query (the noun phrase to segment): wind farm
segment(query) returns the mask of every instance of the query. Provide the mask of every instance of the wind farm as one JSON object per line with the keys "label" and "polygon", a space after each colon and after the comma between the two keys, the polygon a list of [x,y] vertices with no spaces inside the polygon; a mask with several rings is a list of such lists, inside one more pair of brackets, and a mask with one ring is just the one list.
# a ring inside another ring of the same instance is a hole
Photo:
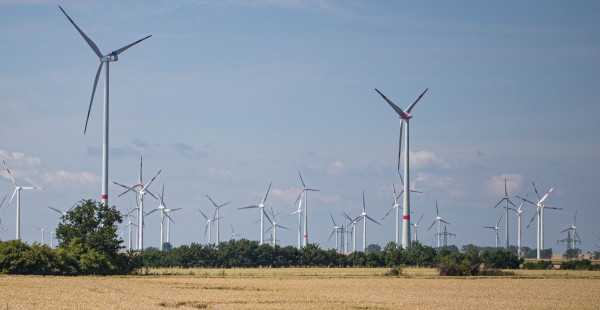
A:
{"label": "wind farm", "polygon": [[[96,3],[86,0],[80,3],[10,2],[0,4],[0,41],[8,50],[0,56],[0,104],[1,108],[0,155],[4,165],[0,176],[0,228],[2,240],[49,251],[75,251],[65,225],[86,214],[101,220],[107,207],[119,213],[108,222],[97,222],[90,235],[114,227],[117,255],[166,258],[157,266],[145,261],[151,273],[164,266],[180,267],[174,253],[186,253],[195,261],[181,268],[223,268],[226,273],[245,257],[243,268],[307,266],[314,260],[317,267],[397,267],[417,251],[439,255],[466,255],[472,247],[493,253],[498,249],[535,264],[572,250],[588,260],[595,255],[600,236],[596,224],[600,214],[594,195],[600,179],[598,127],[597,51],[597,3],[583,3],[566,8],[556,3],[478,3],[467,11],[460,5],[313,1],[194,3]],[[92,112],[94,97],[103,97],[102,113]],[[93,214],[90,200],[99,208]],[[142,158],[147,170],[143,179]]]}

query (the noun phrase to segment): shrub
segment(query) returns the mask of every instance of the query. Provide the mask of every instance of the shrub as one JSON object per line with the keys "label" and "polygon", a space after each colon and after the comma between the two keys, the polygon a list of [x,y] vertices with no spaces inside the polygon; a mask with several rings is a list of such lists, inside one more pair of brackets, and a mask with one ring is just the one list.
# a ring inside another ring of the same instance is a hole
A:
{"label": "shrub", "polygon": [[537,262],[525,262],[523,265],[523,269],[532,270],[547,270],[554,269],[554,264],[549,260],[541,260],[536,263]]}

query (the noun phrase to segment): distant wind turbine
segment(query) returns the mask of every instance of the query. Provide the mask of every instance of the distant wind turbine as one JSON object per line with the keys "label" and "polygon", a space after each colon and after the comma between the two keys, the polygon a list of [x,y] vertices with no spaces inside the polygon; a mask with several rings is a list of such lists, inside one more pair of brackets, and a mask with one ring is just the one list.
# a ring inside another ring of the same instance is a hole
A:
{"label": "distant wind turbine", "polygon": [[562,210],[562,208],[557,208],[544,205],[543,203],[551,192],[554,190],[555,186],[553,186],[541,199],[535,186],[534,182],[532,182],[538,201],[535,203],[529,200],[517,196],[518,198],[523,200],[527,202],[532,205],[536,206],[536,212],[529,223],[527,227],[529,227],[537,215],[539,221],[537,222],[538,226],[537,237],[537,259],[541,259],[541,252],[544,248],[544,239],[543,210],[547,208],[548,209],[555,209]]}
{"label": "distant wind turbine", "polygon": [[363,192],[363,205],[361,217],[363,220],[363,252],[366,252],[366,220],[368,219],[373,222],[379,225],[381,225],[381,224],[367,215],[366,210],[365,202],[364,191]]}
{"label": "distant wind turbine", "polygon": [[271,216],[273,219],[272,221],[270,217],[269,217],[267,213],[264,214],[269,222],[271,223],[271,226],[267,229],[267,233],[270,229],[273,229],[272,236],[272,246],[275,246],[276,244],[277,239],[276,238],[276,232],[277,228],[290,229],[288,228],[277,224],[276,219],[276,215],[271,208]]}
{"label": "distant wind turbine", "polygon": [[206,239],[207,230],[208,232],[208,240],[207,244],[211,244],[211,227],[214,222],[215,221],[218,219],[214,218],[208,218],[204,213],[202,210],[198,209],[198,210],[206,220],[206,225],[204,235]]}
{"label": "distant wind turbine", "polygon": [[258,244],[262,245],[263,244],[264,226],[264,213],[265,215],[264,208],[264,204],[268,196],[268,194],[272,185],[272,182],[271,182],[260,204],[259,205],[255,205],[239,208],[237,209],[242,209],[259,208],[260,210],[260,243]]}
{"label": "distant wind turbine", "polygon": [[498,248],[499,240],[498,234],[499,228],[499,224],[503,216],[502,214],[498,222],[494,227],[490,226],[484,226],[484,228],[493,229],[495,230],[495,248]]}
{"label": "distant wind turbine", "polygon": [[[520,257],[522,252],[521,249],[522,229],[521,220],[521,216],[523,212],[522,207],[525,201],[523,200],[520,205],[516,212],[517,212],[518,218],[518,256]],[[526,198],[528,198],[528,194],[527,193]]]}
{"label": "distant wind turbine", "polygon": [[443,218],[439,215],[439,211],[438,207],[437,202],[436,200],[436,218],[429,228],[428,227],[428,231],[429,231],[437,221],[438,225],[438,230],[437,237],[438,240],[437,245],[439,249],[441,246],[441,224],[442,222],[447,224],[449,225],[450,223],[442,219]]}
{"label": "distant wind turbine", "polygon": [[415,236],[414,240],[417,241],[418,241],[418,239],[417,228],[419,223],[423,217],[425,215],[423,215],[419,218],[420,219],[413,224],[414,230],[414,236]]}
{"label": "distant wind turbine", "polygon": [[336,252],[339,252],[339,245],[338,238],[339,232],[341,228],[337,225],[331,213],[330,212],[330,216],[332,221],[334,225],[334,228],[330,236],[329,237],[328,241],[331,240],[332,237],[335,233],[336,239],[335,238],[336,245]]}
{"label": "distant wind turbine", "polygon": [[230,241],[231,239],[235,240],[236,238],[242,236],[238,234],[234,231],[234,230],[232,225],[230,225],[232,233],[231,236]]}
{"label": "distant wind turbine", "polygon": [[16,217],[16,239],[20,241],[20,217],[21,201],[20,197],[21,197],[20,193],[22,189],[29,190],[41,190],[46,188],[34,187],[29,187],[17,186],[13,177],[5,161],[3,159],[3,162],[5,166],[9,176],[15,188],[12,195],[10,200],[9,201],[9,206],[16,194],[17,198]]}
{"label": "distant wind turbine", "polygon": [[574,217],[572,226],[562,231],[561,232],[561,233],[569,231],[572,231],[573,233],[572,244],[572,248],[575,249],[577,240],[579,239],[579,242],[581,242],[578,235],[576,231],[576,224],[575,226],[576,220],[577,212],[576,210]]}
{"label": "distant wind turbine", "polygon": [[102,163],[102,203],[108,207],[108,175],[109,123],[109,63],[118,60],[118,55],[133,46],[150,37],[151,35],[104,55],[103,56],[96,44],[82,31],[59,5],[60,9],[92,49],[101,62],[96,74],[85,126],[84,129],[84,135],[85,135],[93,101],[100,74],[104,63],[106,63],[106,74],[104,98],[103,142]]}
{"label": "distant wind turbine", "polygon": [[60,214],[64,217],[66,217],[68,212],[72,210],[77,204],[79,202],[75,202],[70,208],[65,211],[61,211],[57,209],[50,206],[47,206],[47,207],[56,212]]}
{"label": "distant wind turbine", "polygon": [[299,201],[304,194],[304,227],[303,242],[303,246],[307,246],[308,242],[308,231],[307,233],[308,226],[307,221],[308,223],[308,213],[307,200],[308,193],[309,191],[313,191],[317,192],[320,190],[309,188],[307,187],[301,175],[300,171],[298,171],[298,172],[303,188],[300,195],[297,200],[298,203],[298,199]]}
{"label": "distant wind turbine", "polygon": [[505,241],[505,249],[508,249],[509,245],[509,209],[515,211],[509,207],[509,202],[515,208],[517,208],[515,204],[512,201],[511,202],[507,193],[507,181],[505,178],[505,196],[493,207],[495,208],[503,202],[506,201],[506,207],[505,205],[506,212],[506,216],[505,220],[506,220]]}
{"label": "distant wind turbine", "polygon": [[219,220],[221,217],[219,216],[219,212],[220,208],[224,206],[229,204],[230,202],[225,203],[220,205],[217,205],[207,194],[206,196],[211,202],[214,206],[216,210],[215,211],[216,225],[216,245],[218,246],[220,242],[219,233],[220,229],[219,228]]}
{"label": "distant wind turbine", "polygon": [[400,162],[401,154],[402,136],[403,124],[406,128],[405,133],[404,171],[404,189],[403,212],[402,241],[402,245],[404,249],[409,249],[411,241],[410,234],[410,191],[409,156],[409,121],[412,117],[411,112],[414,107],[427,91],[427,89],[404,111],[396,105],[378,90],[374,89],[394,110],[398,115],[400,119],[399,152],[398,150],[398,171],[400,174]]}
{"label": "distant wind turbine", "polygon": [[45,234],[44,233],[45,229],[49,226],[48,225],[42,228],[36,227],[35,228],[40,231],[41,231],[41,237],[42,235],[41,241],[41,245],[44,245],[45,244],[44,237]]}

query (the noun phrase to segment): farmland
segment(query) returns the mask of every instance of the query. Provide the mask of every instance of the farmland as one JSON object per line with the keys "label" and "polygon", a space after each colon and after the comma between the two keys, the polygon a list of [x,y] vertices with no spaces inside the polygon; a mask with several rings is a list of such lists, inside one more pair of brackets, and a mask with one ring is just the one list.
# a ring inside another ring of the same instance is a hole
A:
{"label": "farmland", "polygon": [[435,269],[417,268],[405,268],[405,276],[397,277],[383,275],[389,270],[384,268],[297,268],[267,269],[151,269],[143,276],[80,277],[28,276],[0,276],[0,306],[10,309],[68,309],[83,308],[89,309],[124,308],[166,309],[172,308],[186,309],[276,309],[289,308],[312,309],[320,308],[359,309],[394,309],[409,306],[417,308],[558,308],[588,309],[597,308],[600,288],[600,273],[592,271],[563,271],[559,270],[539,271],[516,270],[510,276],[496,277],[439,277]]}

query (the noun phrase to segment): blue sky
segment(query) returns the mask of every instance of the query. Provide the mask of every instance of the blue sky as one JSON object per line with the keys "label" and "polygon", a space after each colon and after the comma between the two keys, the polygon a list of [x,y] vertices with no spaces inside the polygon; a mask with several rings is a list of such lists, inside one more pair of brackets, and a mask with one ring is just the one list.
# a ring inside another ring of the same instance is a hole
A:
{"label": "blue sky", "polygon": [[[277,232],[283,245],[296,245],[296,216],[283,217],[296,209],[294,202],[302,187],[296,171],[300,169],[307,184],[322,191],[309,197],[309,239],[326,249],[335,245],[327,239],[333,227],[329,212],[341,223],[340,211],[360,214],[362,190],[366,197],[368,215],[380,220],[392,204],[391,182],[399,183],[396,171],[398,117],[374,90],[375,86],[401,107],[409,105],[426,87],[430,89],[414,109],[411,124],[411,184],[424,193],[411,195],[414,220],[425,214],[418,231],[423,244],[435,245],[434,229],[425,231],[434,219],[436,200],[457,244],[494,245],[494,233],[481,227],[495,224],[503,211],[491,208],[503,197],[503,179],[508,178],[510,195],[534,195],[531,180],[541,193],[556,185],[546,204],[564,209],[545,213],[545,245],[560,254],[566,246],[555,244],[578,210],[577,229],[585,253],[600,244],[596,221],[600,218],[596,197],[599,186],[600,127],[597,123],[600,73],[599,3],[589,1],[422,2],[386,1],[135,1],[121,2],[61,1],[0,1],[0,106],[0,157],[7,162],[19,184],[47,187],[44,191],[22,192],[22,239],[31,243],[41,238],[34,226],[56,226],[59,220],[46,205],[65,209],[81,198],[100,198],[103,78],[99,84],[86,136],[83,131],[94,75],[99,65],[96,56],[60,11],[59,3],[104,54],[150,34],[154,36],[120,55],[118,62],[111,64],[110,181],[136,184],[140,157],[144,155],[145,181],[162,169],[162,173],[150,189],[157,193],[164,182],[167,207],[184,209],[173,214],[172,240],[175,245],[204,242],[204,221],[197,209],[212,211],[206,193],[218,202],[232,202],[222,210],[221,239],[229,237],[231,224],[242,237],[258,240],[258,211],[236,208],[259,203],[270,181],[274,184],[266,206],[282,213],[277,222],[292,229]],[[394,239],[394,221],[390,216],[378,227],[369,223],[367,242],[383,245]],[[146,217],[145,245],[158,246],[158,214]],[[112,184],[109,190],[110,203],[122,210],[135,203],[133,193],[117,198],[121,191]],[[14,237],[15,204],[0,209],[0,217],[9,237]],[[13,186],[4,170],[0,179],[0,196],[11,195]],[[523,231],[523,244],[535,248],[535,224]],[[510,242],[516,245],[516,216],[511,213]],[[534,209],[527,207],[522,218],[526,223],[532,218]],[[159,204],[147,198],[145,208]]]}

